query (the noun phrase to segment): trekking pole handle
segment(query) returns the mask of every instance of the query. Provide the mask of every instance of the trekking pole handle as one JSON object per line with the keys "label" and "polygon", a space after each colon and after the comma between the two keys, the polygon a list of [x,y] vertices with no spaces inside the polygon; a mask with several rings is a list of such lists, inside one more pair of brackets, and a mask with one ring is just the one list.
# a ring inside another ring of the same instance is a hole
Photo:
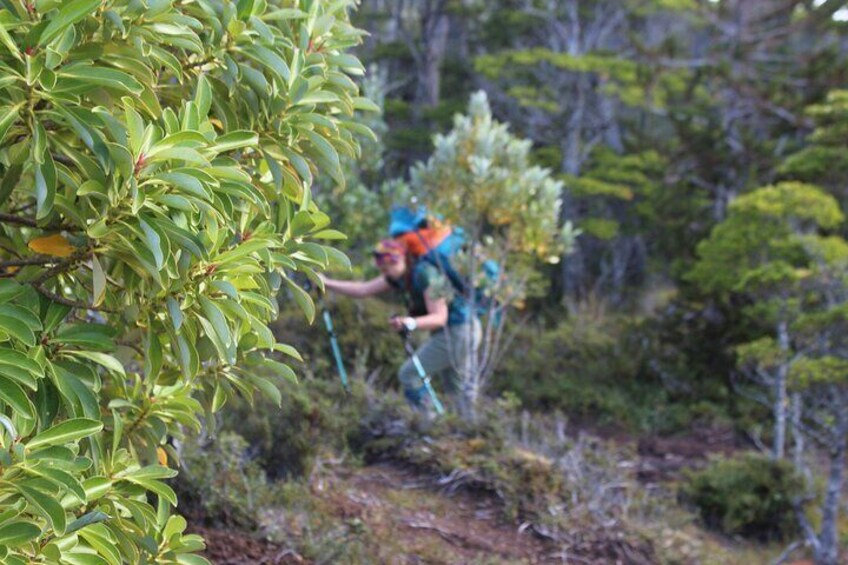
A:
{"label": "trekking pole handle", "polygon": [[400,327],[397,331],[403,335],[408,335],[412,332],[418,328],[418,324],[415,318],[408,316],[393,315],[389,318],[393,322],[400,321]]}

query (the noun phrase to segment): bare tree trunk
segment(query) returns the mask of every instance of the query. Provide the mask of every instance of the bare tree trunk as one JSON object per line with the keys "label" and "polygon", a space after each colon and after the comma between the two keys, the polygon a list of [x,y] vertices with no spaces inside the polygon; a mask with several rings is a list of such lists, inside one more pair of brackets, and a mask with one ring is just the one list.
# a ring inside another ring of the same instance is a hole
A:
{"label": "bare tree trunk", "polygon": [[467,422],[474,423],[477,421],[477,403],[479,395],[479,388],[473,380],[463,380],[462,396],[460,400],[459,411],[461,417]]}
{"label": "bare tree trunk", "polygon": [[[624,143],[622,137],[621,124],[616,111],[615,102],[609,95],[603,94],[598,94],[600,115],[601,114],[604,131],[604,143],[616,152],[620,154],[624,152]],[[597,91],[602,93],[607,81],[601,78],[597,87]]]}
{"label": "bare tree trunk", "polygon": [[444,9],[444,2],[438,1],[429,3],[432,4],[426,10],[424,19],[422,23],[422,38],[421,59],[418,64],[416,101],[421,105],[432,107],[438,105],[440,98],[440,89],[441,69],[447,47],[448,34],[450,26],[449,18]]}
{"label": "bare tree trunk", "polygon": [[463,418],[471,422],[475,422],[477,414],[476,408],[479,396],[480,388],[479,371],[477,370],[478,362],[477,356],[479,348],[474,339],[474,320],[476,316],[476,309],[473,305],[469,304],[469,320],[465,327],[466,335],[466,355],[464,361],[464,375],[462,375],[462,403],[460,407],[460,411]]}
{"label": "bare tree trunk", "polygon": [[804,459],[803,461],[805,447],[804,438],[801,432],[802,406],[802,398],[800,392],[794,392],[791,396],[791,417],[793,441],[793,463],[796,470],[802,472],[804,465]]}
{"label": "bare tree trunk", "polygon": [[[584,117],[587,103],[587,76],[579,76],[574,87],[573,111],[568,120],[562,151],[562,170],[566,175],[579,176],[582,165],[583,142],[582,142]],[[579,239],[575,244],[572,253],[564,257],[562,261],[562,271],[564,296],[568,298],[579,298],[585,275],[584,259]],[[563,223],[570,221],[574,223],[579,219],[579,215],[570,192],[566,187],[562,197],[561,219]]]}
{"label": "bare tree trunk", "polygon": [[839,417],[841,421],[837,438],[838,442],[831,451],[831,463],[824,503],[823,507],[821,532],[819,536],[819,544],[814,556],[817,565],[837,565],[839,555],[839,511],[844,475],[846,451],[846,436],[848,432],[848,417],[843,412]]}
{"label": "bare tree trunk", "polygon": [[469,258],[471,277],[470,275],[465,295],[468,311],[468,320],[465,326],[466,336],[466,344],[463,375],[462,376],[462,400],[460,411],[463,418],[471,422],[475,422],[477,418],[477,413],[476,409],[481,386],[480,379],[479,345],[475,339],[475,322],[477,318],[478,307],[474,285],[474,275],[478,270],[476,243],[479,234],[475,232],[471,240],[471,246]]}
{"label": "bare tree trunk", "polygon": [[775,372],[773,411],[775,421],[774,426],[774,440],[772,456],[775,460],[783,459],[785,455],[787,409],[788,398],[787,391],[787,381],[789,365],[788,358],[789,342],[788,325],[784,320],[778,323],[778,340],[780,349],[783,355],[783,359]]}

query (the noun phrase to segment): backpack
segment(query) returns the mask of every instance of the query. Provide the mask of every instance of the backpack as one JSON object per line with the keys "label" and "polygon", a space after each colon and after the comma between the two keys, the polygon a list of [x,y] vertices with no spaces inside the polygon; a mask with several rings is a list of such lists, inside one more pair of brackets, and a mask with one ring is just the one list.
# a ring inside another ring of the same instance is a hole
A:
{"label": "backpack", "polygon": [[[452,260],[462,249],[466,242],[466,238],[462,229],[448,225],[434,216],[428,214],[425,208],[414,210],[407,207],[396,207],[390,213],[389,235],[405,247],[414,260],[432,264],[444,274],[454,289],[463,297],[467,297],[468,281],[455,267]],[[491,299],[485,295],[485,287],[496,282],[500,274],[500,266],[494,260],[487,260],[481,263],[481,270],[484,276],[482,284],[475,288],[475,300],[479,307],[481,316],[492,303]]]}

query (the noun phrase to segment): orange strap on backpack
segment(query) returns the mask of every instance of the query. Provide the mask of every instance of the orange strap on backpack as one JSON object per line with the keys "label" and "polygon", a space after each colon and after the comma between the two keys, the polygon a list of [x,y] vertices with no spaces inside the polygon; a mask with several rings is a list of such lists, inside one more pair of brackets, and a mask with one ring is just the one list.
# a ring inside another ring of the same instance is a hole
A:
{"label": "orange strap on backpack", "polygon": [[411,255],[416,258],[424,255],[444,241],[452,232],[450,226],[440,225],[433,225],[435,226],[423,228],[403,234],[394,239],[403,244]]}

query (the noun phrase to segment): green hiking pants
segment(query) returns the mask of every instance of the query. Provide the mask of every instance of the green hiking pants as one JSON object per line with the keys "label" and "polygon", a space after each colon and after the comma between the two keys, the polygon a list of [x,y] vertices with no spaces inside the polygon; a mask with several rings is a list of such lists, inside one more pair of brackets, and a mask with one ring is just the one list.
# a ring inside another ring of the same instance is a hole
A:
{"label": "green hiking pants", "polygon": [[[426,374],[431,378],[437,391],[444,391],[454,395],[461,390],[461,378],[456,368],[461,367],[467,353],[469,344],[468,324],[459,324],[436,331],[417,349],[416,353]],[[406,397],[414,404],[418,404],[423,396],[423,381],[410,357],[406,360],[399,370],[399,378]],[[475,345],[479,344],[481,336],[481,327],[479,321],[475,321],[472,335]]]}

